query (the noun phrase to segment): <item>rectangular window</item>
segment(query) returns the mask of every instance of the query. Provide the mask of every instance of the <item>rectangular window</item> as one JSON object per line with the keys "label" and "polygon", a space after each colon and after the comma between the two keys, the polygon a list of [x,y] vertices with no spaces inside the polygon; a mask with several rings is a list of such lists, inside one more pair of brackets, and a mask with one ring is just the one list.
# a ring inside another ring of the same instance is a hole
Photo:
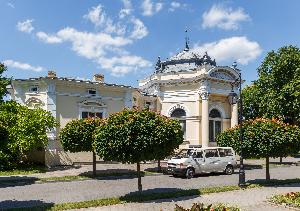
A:
{"label": "rectangular window", "polygon": [[96,90],[92,89],[89,89],[88,92],[89,95],[96,96]]}
{"label": "rectangular window", "polygon": [[145,102],[145,108],[150,108],[151,104],[151,102]]}
{"label": "rectangular window", "polygon": [[82,112],[82,118],[95,118],[95,117],[99,118],[103,118],[103,113],[101,112]]}
{"label": "rectangular window", "polygon": [[205,156],[206,158],[215,157],[219,157],[217,149],[208,149],[210,150],[205,150]]}
{"label": "rectangular window", "polygon": [[38,92],[39,90],[39,86],[37,85],[32,85],[31,87],[30,85],[29,92]]}
{"label": "rectangular window", "polygon": [[214,142],[214,121],[213,120],[209,120],[209,140],[210,142]]}

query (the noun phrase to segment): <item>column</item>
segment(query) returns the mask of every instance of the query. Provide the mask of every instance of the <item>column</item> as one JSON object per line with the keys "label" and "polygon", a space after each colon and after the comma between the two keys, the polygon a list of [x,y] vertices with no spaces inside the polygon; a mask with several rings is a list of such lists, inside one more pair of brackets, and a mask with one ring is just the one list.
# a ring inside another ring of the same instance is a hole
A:
{"label": "column", "polygon": [[231,105],[231,127],[233,127],[237,125],[238,125],[238,105],[239,104],[235,103]]}
{"label": "column", "polygon": [[209,118],[208,101],[209,93],[207,92],[203,92],[199,95],[201,95],[202,103],[202,116],[201,120],[202,134],[202,147],[207,147],[209,143]]}
{"label": "column", "polygon": [[194,143],[190,143],[192,144],[196,144],[197,145],[201,144],[200,141],[200,130],[201,132],[200,123],[200,104],[201,100],[199,94],[196,95],[195,108],[195,113],[196,119],[194,124],[196,124],[195,135],[195,139],[196,139]]}

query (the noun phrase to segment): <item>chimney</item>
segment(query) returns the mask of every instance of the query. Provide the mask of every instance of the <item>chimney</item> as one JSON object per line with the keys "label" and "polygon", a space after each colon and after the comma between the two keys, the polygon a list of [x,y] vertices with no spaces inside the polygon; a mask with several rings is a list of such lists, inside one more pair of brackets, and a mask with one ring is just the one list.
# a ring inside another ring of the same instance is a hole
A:
{"label": "chimney", "polygon": [[56,76],[56,72],[52,70],[50,70],[49,72],[48,70],[48,74],[47,77],[50,78],[55,78]]}
{"label": "chimney", "polygon": [[103,84],[104,80],[104,75],[102,74],[95,74],[93,77],[93,81],[100,82],[102,82]]}

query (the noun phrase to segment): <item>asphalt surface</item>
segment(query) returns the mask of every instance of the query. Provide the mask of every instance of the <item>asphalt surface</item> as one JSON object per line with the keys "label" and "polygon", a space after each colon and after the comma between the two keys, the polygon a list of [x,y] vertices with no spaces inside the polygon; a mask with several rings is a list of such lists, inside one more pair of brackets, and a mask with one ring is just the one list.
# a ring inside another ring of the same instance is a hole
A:
{"label": "asphalt surface", "polygon": [[[15,186],[6,186],[2,184],[0,187],[0,209],[6,208],[30,206],[37,205],[79,201],[120,196],[137,191],[137,178],[120,177],[119,178],[111,177],[110,178],[100,179],[95,179],[80,181],[62,182],[58,182],[38,184],[15,184]],[[191,179],[175,178],[171,176],[159,174],[157,175],[149,175],[142,178],[143,190],[146,191],[155,191],[159,192],[164,191],[169,191],[179,189],[187,189],[213,186],[236,185],[238,181],[238,172],[232,175],[204,175]],[[300,167],[296,166],[292,166],[288,167],[278,167],[270,169],[271,174],[271,178],[276,179],[298,178],[300,175]],[[256,169],[254,165],[254,169],[250,170],[246,170],[246,180],[256,180],[265,178],[265,169]]]}

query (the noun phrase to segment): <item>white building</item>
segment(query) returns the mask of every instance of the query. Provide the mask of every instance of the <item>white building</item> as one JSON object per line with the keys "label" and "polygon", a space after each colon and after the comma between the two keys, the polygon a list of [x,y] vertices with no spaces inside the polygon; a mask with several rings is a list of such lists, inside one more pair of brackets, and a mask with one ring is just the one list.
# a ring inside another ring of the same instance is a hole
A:
{"label": "white building", "polygon": [[64,152],[58,139],[59,132],[71,119],[84,118],[90,116],[106,117],[125,108],[137,107],[142,108],[146,106],[161,113],[166,116],[179,119],[184,131],[184,144],[200,144],[204,146],[215,146],[215,136],[222,131],[237,124],[237,104],[230,105],[228,99],[229,92],[237,92],[237,88],[233,84],[239,77],[239,70],[228,66],[218,66],[207,54],[200,56],[189,50],[188,42],[185,49],[176,55],[165,61],[158,60],[153,75],[139,81],[139,89],[127,86],[105,83],[103,75],[98,74],[90,81],[79,80],[68,78],[57,77],[55,72],[49,71],[46,77],[23,79],[17,79],[13,81],[10,91],[11,98],[19,103],[32,107],[40,107],[51,112],[61,125],[49,133],[49,144],[45,152],[41,152],[45,162],[48,166],[91,161],[92,157],[89,152],[71,153]]}

